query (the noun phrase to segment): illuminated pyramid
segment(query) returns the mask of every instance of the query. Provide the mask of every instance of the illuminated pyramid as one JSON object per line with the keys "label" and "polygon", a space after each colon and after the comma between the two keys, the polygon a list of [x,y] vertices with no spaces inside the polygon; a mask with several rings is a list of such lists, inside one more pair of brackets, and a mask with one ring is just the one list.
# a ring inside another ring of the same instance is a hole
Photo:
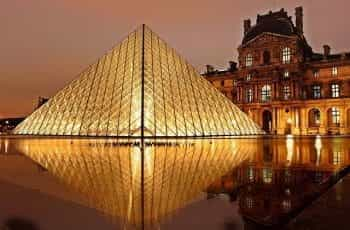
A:
{"label": "illuminated pyramid", "polygon": [[254,135],[262,132],[258,126],[241,111],[228,99],[218,91],[208,82],[189,64],[150,29],[143,25],[133,32],[119,44],[93,64],[83,71],[79,76],[41,107],[35,111],[14,130],[14,134],[41,135],[96,136],[134,137],[161,136],[165,137],[182,136],[217,136]]}

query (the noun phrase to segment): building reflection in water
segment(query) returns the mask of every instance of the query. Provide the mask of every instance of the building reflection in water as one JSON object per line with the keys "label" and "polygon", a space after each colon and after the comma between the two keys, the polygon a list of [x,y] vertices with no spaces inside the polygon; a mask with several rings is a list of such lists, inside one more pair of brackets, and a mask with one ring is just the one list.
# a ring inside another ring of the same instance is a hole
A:
{"label": "building reflection in water", "polygon": [[[287,137],[284,142],[282,139],[266,139],[258,141],[258,149],[263,151],[255,152],[249,162],[244,162],[231,172],[214,183],[208,188],[208,192],[212,194],[225,193],[229,194],[232,200],[238,200],[240,213],[249,223],[253,222],[259,225],[269,226],[282,224],[286,222],[319,195],[323,193],[334,181],[334,175],[344,169],[348,167],[350,163],[348,141],[341,138],[328,138],[321,139],[319,136],[314,139],[310,138],[299,138]],[[255,229],[250,227],[246,229]]]}
{"label": "building reflection in water", "polygon": [[208,186],[230,172],[237,166],[245,161],[253,162],[251,156],[257,156],[257,139],[202,139],[164,140],[148,140],[142,149],[139,143],[134,140],[96,139],[25,139],[18,141],[18,149],[60,179],[64,183],[78,191],[84,198],[89,206],[103,212],[127,229],[140,228],[158,228],[162,222],[166,221],[176,211],[197,199],[207,190]]}

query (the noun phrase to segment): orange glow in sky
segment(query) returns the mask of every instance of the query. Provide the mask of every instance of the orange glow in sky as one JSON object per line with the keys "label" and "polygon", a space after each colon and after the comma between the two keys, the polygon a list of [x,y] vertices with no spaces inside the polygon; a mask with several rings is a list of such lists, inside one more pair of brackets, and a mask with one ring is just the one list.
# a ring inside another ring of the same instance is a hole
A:
{"label": "orange glow in sky", "polygon": [[1,3],[0,13],[1,17],[0,24],[1,31],[0,40],[0,118],[21,116],[29,114],[33,109],[39,96],[50,97],[79,74],[83,69],[96,60],[103,54],[139,25],[143,23],[148,25],[200,71],[207,64],[212,64],[218,68],[226,68],[230,60],[237,60],[237,48],[242,40],[243,20],[250,17],[254,25],[258,13],[263,14],[271,10],[279,10],[283,6],[294,19],[294,7],[299,6],[304,6],[304,29],[306,37],[314,50],[320,52],[323,44],[329,44],[332,48],[332,52],[339,52],[350,51],[350,46],[348,42],[350,38],[350,20],[346,20],[350,6],[350,1],[346,0],[321,1],[317,0],[262,0],[179,0],[175,1],[155,0],[142,1],[102,0],[97,1],[67,0],[6,0]]}

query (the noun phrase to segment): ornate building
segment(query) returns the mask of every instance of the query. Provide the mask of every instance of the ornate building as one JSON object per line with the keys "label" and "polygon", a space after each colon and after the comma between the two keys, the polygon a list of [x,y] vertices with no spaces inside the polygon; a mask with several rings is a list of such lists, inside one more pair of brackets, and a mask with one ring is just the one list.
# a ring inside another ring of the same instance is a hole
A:
{"label": "ornate building", "polygon": [[293,134],[297,135],[330,134],[350,134],[350,53],[332,54],[330,46],[324,45],[324,53],[314,53],[303,34],[303,8],[298,6],[295,10],[295,24],[284,9],[264,15],[258,15],[256,24],[252,26],[249,19],[244,21],[244,34],[242,42],[238,49],[239,65],[231,61],[229,70],[219,71],[207,64],[207,71],[204,75],[212,84],[234,102],[267,132],[273,134]]}

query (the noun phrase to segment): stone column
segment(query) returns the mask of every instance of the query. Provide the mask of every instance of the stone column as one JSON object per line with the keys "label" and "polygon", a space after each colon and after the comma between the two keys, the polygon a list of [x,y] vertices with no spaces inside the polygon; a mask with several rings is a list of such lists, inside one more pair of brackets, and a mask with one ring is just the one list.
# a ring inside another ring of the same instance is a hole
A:
{"label": "stone column", "polygon": [[278,108],[277,111],[278,117],[278,121],[277,134],[282,135],[284,134],[285,122],[284,113],[284,109],[282,108]]}
{"label": "stone column", "polygon": [[327,113],[326,108],[320,108],[320,125],[319,132],[321,135],[325,135],[327,132]]}
{"label": "stone column", "polygon": [[300,135],[300,108],[295,108],[294,111],[295,109],[294,118],[294,123],[295,125],[293,133],[295,135]]}
{"label": "stone column", "polygon": [[342,107],[339,107],[340,113],[340,134],[345,134],[346,120],[346,112],[344,106],[340,106]]}
{"label": "stone column", "polygon": [[307,115],[306,111],[307,112],[305,108],[301,108],[301,117],[300,122],[301,120],[300,124],[301,122],[300,134],[303,135],[307,135]]}
{"label": "stone column", "polygon": [[346,134],[350,134],[350,126],[349,121],[350,117],[349,119],[348,109],[350,112],[350,109],[345,107],[344,112],[345,112],[344,116],[345,115],[344,119],[345,121],[345,130]]}

